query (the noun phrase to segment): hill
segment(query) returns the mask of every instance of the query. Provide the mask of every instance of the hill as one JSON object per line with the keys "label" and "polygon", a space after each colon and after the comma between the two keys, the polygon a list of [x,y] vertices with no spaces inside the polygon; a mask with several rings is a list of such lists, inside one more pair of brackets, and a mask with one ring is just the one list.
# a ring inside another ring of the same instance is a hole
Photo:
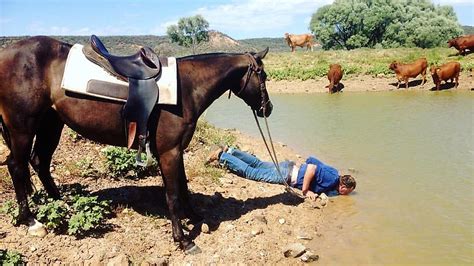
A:
{"label": "hill", "polygon": [[[138,36],[101,36],[101,39],[107,47],[110,47],[110,52],[124,55],[136,52],[138,45],[149,46],[162,56],[184,56],[193,54],[191,48],[182,47],[174,43],[171,43],[170,39],[166,36],[144,35]],[[288,51],[288,47],[282,38],[259,38],[236,40],[223,33],[216,31],[209,31],[209,42],[202,43],[197,49],[197,53],[224,52],[236,52],[257,51],[269,47],[271,52],[277,52]],[[89,40],[90,36],[50,36],[52,37],[71,44],[77,43],[86,44]],[[16,36],[14,37],[0,37],[0,49],[19,40],[26,38],[30,36]]]}
{"label": "hill", "polygon": [[466,26],[462,26],[463,30],[464,30],[464,34],[468,35],[469,34],[474,34],[474,28],[473,26],[469,26],[465,25]]}

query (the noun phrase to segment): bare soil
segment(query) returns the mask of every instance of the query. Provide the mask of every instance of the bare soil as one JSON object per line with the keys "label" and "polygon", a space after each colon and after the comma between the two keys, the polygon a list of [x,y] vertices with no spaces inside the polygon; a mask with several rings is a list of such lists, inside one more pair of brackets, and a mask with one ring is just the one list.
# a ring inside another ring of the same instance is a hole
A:
{"label": "bare soil", "polygon": [[[106,221],[106,228],[79,239],[73,236],[50,233],[43,238],[34,237],[27,234],[27,226],[14,227],[6,215],[0,214],[0,249],[14,250],[23,254],[26,261],[31,264],[68,264],[91,265],[112,263],[125,264],[129,262],[142,265],[187,263],[208,264],[294,264],[302,263],[299,258],[286,258],[283,253],[283,249],[286,245],[298,242],[304,244],[314,238],[321,237],[324,229],[319,228],[323,207],[317,202],[301,199],[284,191],[284,186],[250,181],[228,173],[216,180],[203,176],[195,176],[189,180],[192,201],[197,212],[203,216],[210,228],[209,232],[201,232],[201,225],[189,225],[187,234],[194,238],[196,244],[202,249],[202,253],[195,255],[185,255],[173,241],[161,176],[154,176],[143,179],[115,179],[111,177],[85,178],[77,174],[74,168],[75,163],[86,157],[100,160],[99,154],[103,146],[86,140],[74,141],[65,131],[53,159],[52,170],[57,184],[72,186],[80,184],[100,198],[112,200],[113,216]],[[269,159],[265,147],[257,144],[254,139],[233,131],[238,137],[237,145],[243,149],[257,154],[264,159]],[[0,186],[0,205],[6,201],[14,199],[14,191],[7,175],[6,166],[0,166],[1,179]],[[190,151],[185,155],[186,167],[196,163],[202,164],[212,148],[203,146],[196,150]],[[297,161],[301,160],[300,156],[283,144],[277,143],[275,147],[279,156]],[[4,160],[8,152],[4,145],[0,143],[0,161]],[[42,188],[38,178],[32,173],[36,189]],[[297,237],[310,238],[305,240]]]}
{"label": "bare soil", "polygon": [[[400,84],[400,88],[397,90],[397,78],[393,75],[385,75],[381,74],[375,77],[364,75],[359,76],[343,77],[339,88],[344,92],[362,92],[371,91],[375,92],[384,91],[395,91],[414,90],[431,91],[436,89],[430,74],[426,76],[427,81],[423,86],[421,76],[409,80],[409,86],[407,90],[405,87],[405,83]],[[328,79],[325,77],[303,81],[299,80],[295,81],[267,81],[267,87],[270,92],[277,93],[326,93],[329,91],[326,87],[329,83]],[[474,78],[472,73],[466,72],[462,72],[459,78],[459,84],[457,88],[454,88],[454,84],[442,82],[440,90],[474,90]]]}

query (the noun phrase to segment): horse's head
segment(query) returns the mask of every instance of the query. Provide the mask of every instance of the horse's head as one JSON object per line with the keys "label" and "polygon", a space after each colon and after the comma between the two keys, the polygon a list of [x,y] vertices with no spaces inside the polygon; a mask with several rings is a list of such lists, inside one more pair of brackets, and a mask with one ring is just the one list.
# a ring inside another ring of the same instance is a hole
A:
{"label": "horse's head", "polygon": [[262,60],[267,54],[269,49],[267,48],[259,53],[245,53],[245,60],[248,60],[246,73],[242,77],[240,81],[240,87],[237,91],[233,90],[234,94],[235,94],[242,99],[255,111],[259,117],[269,117],[272,111],[273,106],[269,98],[265,83],[267,76],[265,72]]}

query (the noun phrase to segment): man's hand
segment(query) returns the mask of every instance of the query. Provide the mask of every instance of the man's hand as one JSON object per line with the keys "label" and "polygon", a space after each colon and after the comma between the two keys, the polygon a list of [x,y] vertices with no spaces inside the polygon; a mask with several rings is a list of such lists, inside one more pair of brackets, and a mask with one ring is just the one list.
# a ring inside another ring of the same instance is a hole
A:
{"label": "man's hand", "polygon": [[310,198],[312,200],[316,200],[316,199],[318,196],[319,195],[309,190],[305,193],[304,194],[305,196]]}

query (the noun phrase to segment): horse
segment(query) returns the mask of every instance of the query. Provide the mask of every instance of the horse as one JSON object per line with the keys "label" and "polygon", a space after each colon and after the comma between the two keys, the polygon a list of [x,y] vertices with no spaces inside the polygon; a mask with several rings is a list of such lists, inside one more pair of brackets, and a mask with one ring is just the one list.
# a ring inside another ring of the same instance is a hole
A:
{"label": "horse", "polygon": [[[33,192],[28,163],[34,169],[50,197],[57,199],[61,196],[49,170],[52,156],[59,143],[62,129],[66,125],[88,139],[105,144],[125,147],[127,144],[121,111],[123,103],[72,94],[62,89],[61,84],[67,57],[72,45],[45,36],[35,36],[18,42],[0,51],[0,120],[3,136],[10,151],[7,160],[8,170],[13,183],[19,210],[18,222],[33,225],[36,221],[28,206],[27,197]],[[183,153],[191,141],[199,117],[213,102],[228,90],[240,98],[260,117],[269,117],[273,108],[265,85],[266,75],[262,59],[269,53],[267,49],[256,53],[211,53],[177,58],[178,101],[177,105],[155,105],[148,123],[151,151],[161,169],[172,228],[172,237],[187,254],[200,250],[193,241],[184,235],[181,221],[184,217],[195,223],[203,220],[191,207],[183,158]],[[132,148],[138,147],[136,142]]]}

